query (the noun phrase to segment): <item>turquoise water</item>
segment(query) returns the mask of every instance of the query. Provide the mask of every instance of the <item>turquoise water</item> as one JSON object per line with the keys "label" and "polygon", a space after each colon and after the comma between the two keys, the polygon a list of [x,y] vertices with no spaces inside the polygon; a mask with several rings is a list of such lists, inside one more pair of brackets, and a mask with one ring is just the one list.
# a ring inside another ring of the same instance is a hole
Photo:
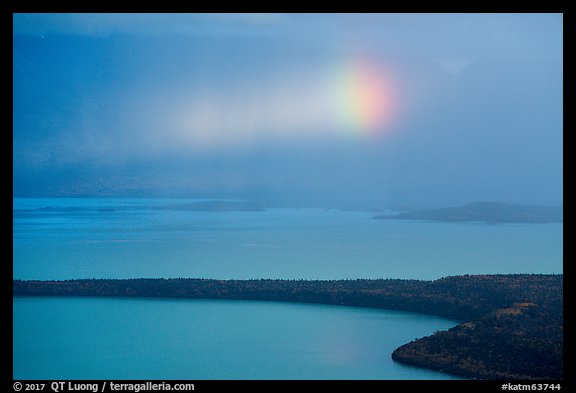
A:
{"label": "turquoise water", "polygon": [[[270,209],[260,212],[193,212],[184,208],[191,200],[66,198],[62,199],[13,199],[13,263],[14,279],[55,279],[160,277],[326,279],[357,278],[401,278],[434,279],[447,275],[505,273],[562,273],[563,224],[516,224],[446,223],[371,219],[377,213],[314,209]],[[14,298],[14,378],[39,379],[155,379],[273,379],[277,378],[374,379],[443,379],[448,375],[400,365],[391,361],[390,352],[399,345],[454,325],[452,321],[416,314],[343,307],[277,303],[191,300],[68,298]]]}
{"label": "turquoise water", "polygon": [[449,223],[371,219],[377,213],[314,209],[271,209],[261,212],[193,212],[182,209],[189,200],[68,198],[64,199],[14,199],[13,242],[13,258],[14,278],[27,279],[118,278],[153,277],[331,279],[352,278],[403,278],[434,279],[449,275],[503,273],[562,273],[563,224],[513,224]]}
{"label": "turquoise water", "polygon": [[409,313],[348,307],[248,301],[177,299],[73,298],[37,298],[15,297],[14,302],[14,379],[402,379],[456,379],[443,373],[401,365],[392,361],[390,355],[394,347],[456,324],[445,319]]}

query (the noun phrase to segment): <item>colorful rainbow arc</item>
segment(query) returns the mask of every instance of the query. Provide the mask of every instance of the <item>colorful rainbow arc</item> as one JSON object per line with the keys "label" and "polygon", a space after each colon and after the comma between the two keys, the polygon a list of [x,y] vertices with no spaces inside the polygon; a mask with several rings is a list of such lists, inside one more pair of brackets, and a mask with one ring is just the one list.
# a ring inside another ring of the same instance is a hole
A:
{"label": "colorful rainbow arc", "polygon": [[335,77],[336,82],[333,96],[335,100],[334,104],[336,120],[339,127],[353,133],[358,133],[366,135],[378,135],[386,132],[394,114],[394,94],[392,86],[384,70],[376,65],[365,61],[353,61],[339,67]]}

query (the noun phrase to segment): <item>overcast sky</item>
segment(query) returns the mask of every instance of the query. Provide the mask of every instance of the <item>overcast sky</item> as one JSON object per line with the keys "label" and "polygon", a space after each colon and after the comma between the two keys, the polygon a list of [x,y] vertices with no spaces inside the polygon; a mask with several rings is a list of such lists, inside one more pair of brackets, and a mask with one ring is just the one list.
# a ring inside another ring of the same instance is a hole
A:
{"label": "overcast sky", "polygon": [[352,207],[446,206],[484,200],[516,203],[561,205],[563,201],[562,14],[55,14],[15,14],[14,19],[14,196],[149,196],[259,199],[283,204]]}

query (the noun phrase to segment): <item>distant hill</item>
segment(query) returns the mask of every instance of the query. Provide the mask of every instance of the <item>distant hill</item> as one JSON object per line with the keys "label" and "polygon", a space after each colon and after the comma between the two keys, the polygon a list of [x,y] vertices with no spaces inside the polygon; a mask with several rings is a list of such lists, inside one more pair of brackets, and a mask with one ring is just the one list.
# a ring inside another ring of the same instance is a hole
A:
{"label": "distant hill", "polygon": [[441,208],[437,209],[417,210],[399,213],[398,215],[380,215],[373,218],[379,219],[403,219],[426,220],[449,222],[475,222],[498,223],[558,223],[563,222],[563,207],[519,205],[491,202],[475,202],[461,207]]}

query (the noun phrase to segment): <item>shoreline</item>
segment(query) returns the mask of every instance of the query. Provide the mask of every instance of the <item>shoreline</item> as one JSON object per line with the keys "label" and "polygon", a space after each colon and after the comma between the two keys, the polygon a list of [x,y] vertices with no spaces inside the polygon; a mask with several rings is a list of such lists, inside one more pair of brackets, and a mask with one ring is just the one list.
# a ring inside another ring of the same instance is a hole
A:
{"label": "shoreline", "polygon": [[[390,279],[342,280],[265,280],[163,279],[92,279],[57,281],[13,280],[13,296],[77,296],[179,298],[280,301],[285,302],[320,304],[375,308],[428,314],[454,320],[458,325],[446,331],[441,331],[400,346],[391,353],[392,359],[400,363],[432,369],[472,379],[561,379],[563,365],[562,346],[562,285],[563,275],[515,274],[511,275],[479,275],[453,276],[431,281]],[[522,342],[513,342],[516,335],[524,338]],[[545,353],[534,352],[534,348],[543,349]],[[542,328],[548,334],[542,336]],[[504,346],[498,351],[499,343]]]}

